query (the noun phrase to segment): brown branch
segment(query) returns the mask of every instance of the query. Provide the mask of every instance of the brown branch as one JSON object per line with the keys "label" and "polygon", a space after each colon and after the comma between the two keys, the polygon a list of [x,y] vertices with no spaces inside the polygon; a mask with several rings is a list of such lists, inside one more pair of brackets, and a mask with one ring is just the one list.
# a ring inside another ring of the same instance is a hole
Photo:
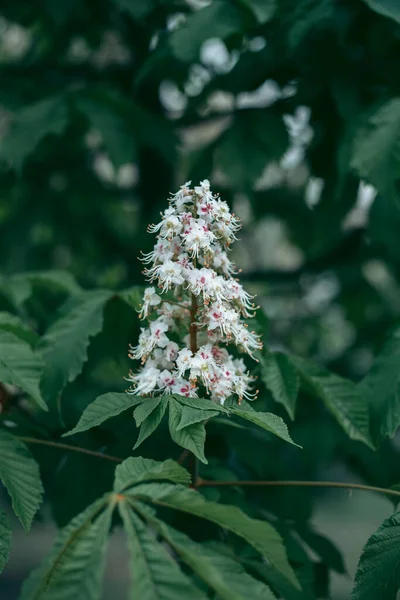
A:
{"label": "brown branch", "polygon": [[72,451],[82,453],[91,456],[104,459],[115,462],[119,463],[123,462],[123,459],[117,457],[86,449],[82,447],[74,446],[49,440],[39,439],[30,437],[22,436],[15,436],[20,440],[28,444],[35,444],[42,445],[55,448],[62,450]]}
{"label": "brown branch", "polygon": [[261,487],[315,487],[330,488],[355,489],[380,493],[400,497],[400,491],[379,487],[355,483],[349,482],[313,481],[297,481],[293,480],[273,481],[261,481],[243,480],[233,481],[205,480],[199,477],[196,482],[196,487],[221,487],[238,486]]}

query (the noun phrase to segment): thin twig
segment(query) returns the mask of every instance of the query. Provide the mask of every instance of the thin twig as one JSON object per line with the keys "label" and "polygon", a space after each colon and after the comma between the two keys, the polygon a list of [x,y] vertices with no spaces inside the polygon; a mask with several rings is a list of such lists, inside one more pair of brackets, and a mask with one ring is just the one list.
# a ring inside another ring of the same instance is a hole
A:
{"label": "thin twig", "polygon": [[188,456],[190,455],[190,451],[186,449],[181,453],[181,454],[178,459],[178,464],[182,465],[185,461]]}
{"label": "thin twig", "polygon": [[315,487],[332,488],[355,489],[380,493],[400,497],[400,491],[379,487],[355,483],[349,482],[319,481],[297,481],[293,480],[271,481],[261,481],[243,480],[233,481],[205,480],[199,477],[196,483],[196,487],[222,487],[227,486],[276,487]]}
{"label": "thin twig", "polygon": [[17,438],[26,443],[31,444],[36,444],[51,447],[57,448],[61,450],[73,451],[81,453],[95,457],[100,458],[119,463],[123,462],[123,459],[113,456],[90,450],[82,447],[70,445],[49,440],[39,439],[30,437],[22,436],[16,436]]}

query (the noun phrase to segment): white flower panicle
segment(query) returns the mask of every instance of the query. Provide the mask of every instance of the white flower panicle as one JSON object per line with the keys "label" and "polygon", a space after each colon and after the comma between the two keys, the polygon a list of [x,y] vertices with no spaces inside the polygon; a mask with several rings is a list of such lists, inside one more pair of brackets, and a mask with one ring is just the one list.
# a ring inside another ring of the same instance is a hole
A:
{"label": "white flower panicle", "polygon": [[206,395],[216,402],[222,403],[231,396],[237,397],[239,404],[243,397],[252,400],[258,393],[252,391],[253,378],[249,374],[243,359],[234,357],[228,350],[233,346],[251,356],[262,347],[259,336],[248,328],[243,319],[253,317],[256,309],[253,299],[233,276],[237,272],[227,253],[240,227],[239,219],[230,212],[227,204],[211,192],[209,181],[205,180],[192,189],[187,181],[171,199],[169,208],[162,214],[161,223],[149,226],[149,232],[157,234],[157,241],[152,252],[143,255],[141,260],[146,264],[144,273],[152,286],[145,290],[139,317],[149,320],[148,328],[142,328],[137,346],[131,347],[129,357],[143,363],[138,373],[130,373],[127,379],[132,382],[130,393],[142,395],[178,394],[194,397]]}

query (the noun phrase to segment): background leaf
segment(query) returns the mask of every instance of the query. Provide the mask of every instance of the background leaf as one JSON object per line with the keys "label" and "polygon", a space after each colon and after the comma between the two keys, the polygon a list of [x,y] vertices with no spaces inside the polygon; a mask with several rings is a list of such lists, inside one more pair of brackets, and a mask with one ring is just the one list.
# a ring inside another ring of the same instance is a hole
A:
{"label": "background leaf", "polygon": [[11,498],[14,511],[20,520],[26,531],[30,529],[33,519],[40,506],[42,501],[43,489],[38,465],[31,455],[25,444],[3,429],[0,429],[0,478],[7,490]]}

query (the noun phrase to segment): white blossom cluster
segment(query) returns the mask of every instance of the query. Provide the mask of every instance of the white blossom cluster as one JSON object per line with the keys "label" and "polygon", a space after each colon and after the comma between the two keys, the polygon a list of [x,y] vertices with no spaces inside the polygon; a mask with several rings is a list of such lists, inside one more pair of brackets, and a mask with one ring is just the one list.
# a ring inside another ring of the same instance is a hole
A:
{"label": "white blossom cluster", "polygon": [[130,373],[127,379],[133,383],[129,393],[142,395],[177,394],[193,397],[207,395],[214,401],[222,403],[230,396],[251,399],[255,397],[252,387],[253,378],[249,374],[242,358],[234,358],[227,349],[232,345],[250,356],[263,346],[257,334],[249,329],[243,318],[253,317],[255,308],[253,299],[233,276],[236,272],[226,253],[240,226],[238,218],[231,214],[227,204],[211,193],[208,179],[192,189],[189,181],[172,197],[169,208],[162,214],[161,223],[149,226],[149,232],[157,234],[157,241],[152,252],[143,255],[142,260],[147,266],[144,272],[149,282],[155,285],[145,290],[140,317],[148,320],[150,326],[141,329],[138,345],[130,348],[130,358],[141,360],[143,366],[138,373]]}

